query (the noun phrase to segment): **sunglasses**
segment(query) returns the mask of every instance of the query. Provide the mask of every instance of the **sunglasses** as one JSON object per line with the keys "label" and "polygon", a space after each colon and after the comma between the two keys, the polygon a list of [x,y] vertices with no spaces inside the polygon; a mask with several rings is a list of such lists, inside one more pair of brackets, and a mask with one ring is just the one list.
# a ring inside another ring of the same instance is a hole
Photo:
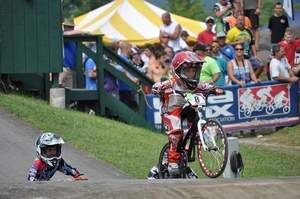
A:
{"label": "sunglasses", "polygon": [[236,51],[241,51],[245,49],[242,48],[235,48]]}

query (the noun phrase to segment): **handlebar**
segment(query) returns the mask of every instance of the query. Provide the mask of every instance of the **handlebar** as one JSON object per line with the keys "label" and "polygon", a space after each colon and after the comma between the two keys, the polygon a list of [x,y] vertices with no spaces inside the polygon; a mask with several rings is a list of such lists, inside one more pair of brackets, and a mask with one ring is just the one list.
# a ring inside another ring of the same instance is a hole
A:
{"label": "handlebar", "polygon": [[[207,98],[210,95],[223,95],[225,94],[225,90],[224,90],[220,88],[214,88],[210,90],[205,92],[198,92],[201,93]],[[176,94],[177,93],[180,94],[182,97],[186,97],[186,93],[188,92],[178,91],[180,90],[174,90]],[[192,93],[198,93],[196,92],[198,91],[194,92]]]}

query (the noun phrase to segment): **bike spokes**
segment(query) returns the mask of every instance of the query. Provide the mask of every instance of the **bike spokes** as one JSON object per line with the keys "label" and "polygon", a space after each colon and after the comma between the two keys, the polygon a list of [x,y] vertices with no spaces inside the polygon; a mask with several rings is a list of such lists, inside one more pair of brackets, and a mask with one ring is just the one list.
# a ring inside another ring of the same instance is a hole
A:
{"label": "bike spokes", "polygon": [[205,144],[207,147],[207,149],[203,149],[201,141],[202,140],[198,139],[198,157],[200,164],[201,167],[206,176],[214,178],[217,177],[222,174],[225,168],[227,162],[228,150],[228,146],[226,134],[224,132],[221,126],[218,122],[213,120],[210,120],[206,123],[205,123],[202,129],[203,136]]}

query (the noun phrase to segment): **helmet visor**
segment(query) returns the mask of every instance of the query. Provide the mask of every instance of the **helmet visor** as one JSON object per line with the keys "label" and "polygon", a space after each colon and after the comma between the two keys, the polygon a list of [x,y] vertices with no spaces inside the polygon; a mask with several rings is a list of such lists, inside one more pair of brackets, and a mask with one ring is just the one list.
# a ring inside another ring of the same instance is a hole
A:
{"label": "helmet visor", "polygon": [[61,154],[61,145],[51,145],[47,146],[41,147],[41,155],[46,158],[59,158]]}
{"label": "helmet visor", "polygon": [[194,81],[198,82],[200,75],[201,63],[185,63],[187,62],[183,63],[179,69],[179,75],[183,78],[188,81]]}

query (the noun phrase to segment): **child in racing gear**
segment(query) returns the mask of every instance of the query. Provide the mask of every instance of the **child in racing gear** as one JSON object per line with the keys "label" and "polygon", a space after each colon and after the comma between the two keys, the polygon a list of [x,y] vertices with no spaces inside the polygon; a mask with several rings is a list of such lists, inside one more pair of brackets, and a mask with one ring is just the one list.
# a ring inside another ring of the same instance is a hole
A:
{"label": "child in racing gear", "polygon": [[45,132],[36,139],[35,145],[37,154],[37,158],[34,161],[32,166],[29,171],[27,180],[32,181],[47,181],[51,179],[54,175],[57,170],[67,175],[71,175],[75,180],[87,180],[87,178],[80,173],[76,168],[74,168],[65,162],[61,155],[61,148],[63,143],[64,145],[64,140],[60,137],[50,132]]}
{"label": "child in racing gear", "polygon": [[213,85],[203,82],[199,82],[199,78],[203,61],[199,59],[195,53],[188,51],[183,51],[176,54],[172,61],[171,67],[173,71],[173,76],[168,80],[161,82],[155,83],[152,87],[152,93],[160,95],[163,102],[162,109],[162,121],[165,127],[168,138],[170,144],[170,148],[168,152],[168,171],[171,176],[176,176],[179,172],[178,163],[180,159],[180,154],[177,150],[177,145],[180,140],[183,136],[183,132],[181,124],[181,119],[183,111],[183,107],[186,103],[182,96],[173,92],[176,90],[182,92],[189,92],[193,91],[206,92],[212,91],[219,92],[223,92],[223,89],[218,89]]}

